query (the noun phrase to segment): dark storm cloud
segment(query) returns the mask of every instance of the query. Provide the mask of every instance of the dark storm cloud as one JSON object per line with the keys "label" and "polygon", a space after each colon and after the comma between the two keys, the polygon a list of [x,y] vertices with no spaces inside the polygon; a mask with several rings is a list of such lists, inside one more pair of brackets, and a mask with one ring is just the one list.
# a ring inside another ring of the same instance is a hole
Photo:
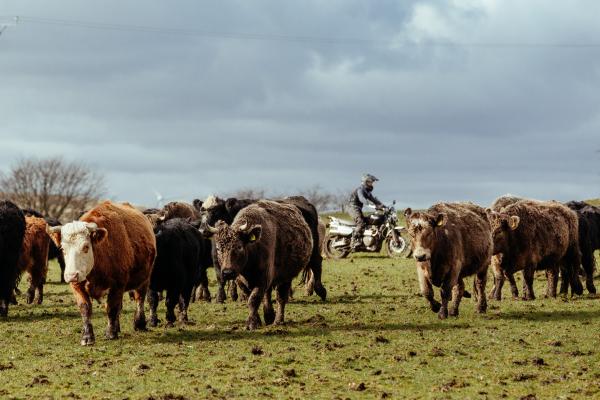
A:
{"label": "dark storm cloud", "polygon": [[[74,1],[3,1],[2,14],[203,31],[208,35],[109,30],[38,23],[26,20],[0,35],[1,123],[0,169],[6,169],[17,157],[61,155],[85,161],[106,174],[111,197],[152,205],[156,190],[166,197],[187,198],[255,186],[283,194],[316,184],[335,190],[354,186],[366,170],[382,178],[377,192],[386,200],[398,199],[402,205],[424,206],[439,200],[471,200],[487,204],[505,192],[540,198],[568,199],[598,197],[600,105],[600,48],[579,45],[600,43],[600,29],[595,21],[600,5],[583,1],[567,5],[536,1],[453,1],[312,1],[302,2],[246,1],[111,2],[93,6]],[[252,35],[272,35],[257,41]]]}

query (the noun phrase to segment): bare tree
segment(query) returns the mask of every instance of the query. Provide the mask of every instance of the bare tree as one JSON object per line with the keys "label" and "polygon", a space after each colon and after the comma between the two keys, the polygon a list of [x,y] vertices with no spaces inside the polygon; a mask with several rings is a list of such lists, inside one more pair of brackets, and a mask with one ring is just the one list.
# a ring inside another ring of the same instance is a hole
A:
{"label": "bare tree", "polygon": [[79,214],[97,201],[104,191],[104,178],[84,164],[75,162],[68,162],[59,157],[43,159],[29,158],[19,160],[10,170],[7,174],[0,174],[0,191],[7,198],[17,203],[20,207],[36,209],[47,216],[59,219],[62,217],[77,218]]}
{"label": "bare tree", "polygon": [[331,193],[326,191],[323,187],[318,184],[299,192],[300,194],[307,198],[315,207],[319,212],[330,210],[335,204],[335,195]]}
{"label": "bare tree", "polygon": [[267,194],[265,190],[260,188],[243,188],[232,193],[227,197],[232,197],[240,199],[262,199],[267,198]]}

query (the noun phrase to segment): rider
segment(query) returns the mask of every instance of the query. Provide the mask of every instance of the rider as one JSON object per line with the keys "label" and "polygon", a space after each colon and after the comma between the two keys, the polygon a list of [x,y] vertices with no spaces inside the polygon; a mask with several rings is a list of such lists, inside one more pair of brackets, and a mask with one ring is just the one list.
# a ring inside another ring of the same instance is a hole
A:
{"label": "rider", "polygon": [[374,182],[379,181],[376,177],[370,174],[365,174],[362,178],[362,184],[357,189],[353,190],[348,201],[348,212],[353,219],[356,225],[352,237],[351,248],[354,250],[360,246],[366,223],[362,210],[364,204],[367,203],[374,204],[378,209],[383,208],[383,205],[372,193],[374,186]]}

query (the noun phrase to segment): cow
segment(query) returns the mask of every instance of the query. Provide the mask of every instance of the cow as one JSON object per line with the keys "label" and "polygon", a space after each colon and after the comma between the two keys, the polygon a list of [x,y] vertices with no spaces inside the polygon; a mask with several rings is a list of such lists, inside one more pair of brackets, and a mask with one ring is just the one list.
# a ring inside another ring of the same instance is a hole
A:
{"label": "cow", "polygon": [[[579,244],[582,257],[582,265],[586,280],[586,287],[589,293],[596,294],[596,289],[593,280],[595,265],[594,251],[600,249],[600,207],[590,205],[584,202],[576,201],[571,201],[564,204],[576,213],[578,218],[579,238]],[[565,281],[561,284],[566,287]]]}
{"label": "cow", "polygon": [[8,313],[9,304],[13,298],[13,294],[19,273],[18,270],[18,262],[26,228],[25,216],[18,206],[7,200],[0,200],[0,317],[7,317]]}
{"label": "cow", "polygon": [[[221,268],[221,273],[226,280],[242,277],[247,284],[250,294],[247,301],[249,313],[246,323],[247,329],[254,330],[262,324],[257,310],[262,301],[265,324],[283,324],[285,307],[293,279],[302,271],[308,271],[313,251],[313,238],[310,228],[296,206],[284,203],[265,200],[261,200],[240,211],[231,225],[219,220],[215,227],[210,226],[206,227],[213,234],[218,261]],[[273,289],[276,289],[277,313],[274,312],[271,297]]]}
{"label": "cow", "polygon": [[70,284],[83,320],[82,345],[94,345],[95,337],[91,322],[92,306],[92,299],[99,299],[107,294],[106,308],[108,320],[106,335],[107,339],[116,339],[121,330],[119,318],[122,307],[123,293],[132,290],[137,307],[134,317],[134,329],[140,331],[146,330],[146,321],[144,311],[144,303],[153,265],[156,255],[156,242],[151,224],[143,214],[128,203],[117,204],[110,201],[105,201],[83,215],[79,220],[61,226],[48,228],[48,232],[57,245],[63,249],[66,267],[64,277]]}
{"label": "cow", "polygon": [[25,216],[26,228],[18,263],[19,274],[26,272],[30,275],[29,279],[30,285],[27,292],[27,303],[32,304],[35,298],[37,304],[42,304],[43,300],[43,287],[46,281],[48,268],[48,255],[50,243],[50,238],[47,233],[47,229],[48,225],[45,219],[31,216]]}
{"label": "cow", "polygon": [[187,312],[194,287],[203,276],[206,280],[206,268],[212,264],[211,255],[211,243],[200,234],[197,229],[186,220],[179,218],[175,218],[159,223],[154,229],[156,240],[157,255],[150,281],[150,290],[148,296],[150,308],[150,326],[156,327],[159,321],[156,312],[158,301],[158,293],[166,289],[166,314],[167,326],[172,326],[176,320],[174,311],[175,305],[179,306],[179,319],[183,322],[188,321]]}
{"label": "cow", "polygon": [[[571,281],[574,293],[581,294],[582,290],[577,274],[580,262],[578,223],[576,214],[564,205],[553,201],[520,200],[497,211],[486,209],[492,228],[494,243],[494,255],[501,255],[495,270],[496,285],[491,297],[500,301],[502,288],[505,278],[513,275],[516,271],[523,270],[524,282],[524,300],[534,300],[533,279],[536,270],[546,270],[547,282],[546,297],[556,297],[559,269],[563,267],[563,276]],[[511,282],[513,296],[517,296],[514,278]]]}
{"label": "cow", "polygon": [[[422,212],[414,212],[409,208],[404,211],[408,227],[408,231],[414,243],[413,256],[417,263],[417,273],[422,294],[428,301],[433,312],[437,312],[440,319],[445,319],[449,316],[458,316],[460,303],[464,293],[464,277],[475,275],[474,289],[477,296],[476,312],[485,313],[487,308],[485,289],[488,267],[491,259],[493,246],[490,225],[484,209],[471,203],[439,203]],[[441,303],[435,300],[432,286],[440,287]],[[452,307],[448,311],[448,304],[452,296],[454,297]]]}
{"label": "cow", "polygon": [[[326,300],[327,292],[321,281],[323,258],[317,245],[320,241],[319,230],[318,214],[315,207],[305,198],[301,196],[293,196],[280,199],[274,201],[283,204],[289,204],[297,208],[310,228],[314,244],[308,270],[303,273],[302,280],[305,284],[309,296],[313,289],[322,300]],[[196,200],[194,203],[196,207],[200,207],[202,213],[200,230],[208,237],[211,235],[208,227],[214,226],[218,221],[223,221],[228,224],[231,224],[238,213],[250,205],[254,204],[260,200],[250,199],[243,199],[229,198],[224,200],[214,196],[210,196],[202,203]],[[219,290],[217,301],[221,302],[225,300],[225,292],[224,287],[225,281],[221,275],[217,257],[213,254],[213,260],[215,263],[215,269],[219,283]],[[235,285],[233,288],[232,294],[235,295]]]}
{"label": "cow", "polygon": [[194,206],[184,202],[170,202],[161,208],[162,209],[151,208],[144,210],[143,213],[149,219],[153,226],[156,226],[159,221],[164,221],[176,218],[188,219],[192,221],[199,219],[199,214],[194,207]]}
{"label": "cow", "polygon": [[[48,255],[48,261],[55,259],[57,260],[61,272],[60,277],[60,283],[66,283],[64,280],[64,275],[65,265],[64,258],[62,252],[55,244],[51,239],[50,241]],[[41,213],[31,208],[27,208],[22,210],[26,216],[32,216],[40,218],[44,218],[49,226],[59,226],[63,224],[57,219],[50,217],[45,216]]]}

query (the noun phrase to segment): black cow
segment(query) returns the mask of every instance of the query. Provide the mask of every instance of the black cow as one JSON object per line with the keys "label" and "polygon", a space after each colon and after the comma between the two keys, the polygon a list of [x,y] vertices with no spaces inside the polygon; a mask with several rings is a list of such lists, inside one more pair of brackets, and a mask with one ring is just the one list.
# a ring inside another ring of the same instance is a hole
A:
{"label": "black cow", "polygon": [[[194,200],[193,204],[195,208],[201,210],[201,226],[200,231],[210,238],[210,234],[207,227],[214,227],[218,221],[222,221],[227,224],[231,224],[238,213],[243,209],[252,204],[254,204],[259,200],[253,199],[243,199],[229,198],[225,200],[219,198],[215,196],[209,196],[206,201]],[[307,286],[307,291],[313,289],[322,300],[326,299],[327,292],[321,281],[322,267],[322,257],[318,245],[312,247],[313,248],[309,264],[310,274],[308,270],[304,270],[302,280]],[[305,198],[301,196],[292,196],[275,201],[280,203],[293,205],[299,210],[310,229],[314,243],[319,243],[319,223],[318,214],[315,207]],[[215,270],[219,284],[219,292],[217,298],[217,302],[223,302],[226,298],[224,289],[225,281],[222,276],[220,266],[216,255],[216,251],[213,246],[213,258]],[[235,286],[232,282],[232,291],[231,293],[233,301],[237,299],[237,294],[235,290]]]}
{"label": "black cow", "polygon": [[[48,255],[48,261],[56,259],[59,265],[61,271],[60,278],[60,283],[65,283],[64,276],[65,264],[64,257],[61,250],[57,247],[55,243],[51,239],[50,243]],[[50,227],[61,226],[62,224],[58,219],[44,216],[44,215],[36,210],[29,208],[23,209],[24,216],[32,216],[40,218],[44,218]]]}
{"label": "black cow", "polygon": [[596,289],[594,285],[593,278],[595,263],[594,251],[600,249],[600,207],[593,206],[581,201],[571,201],[564,204],[572,210],[575,211],[578,217],[579,229],[579,244],[582,257],[582,264],[586,279],[586,287],[589,293],[596,294]]}
{"label": "black cow", "polygon": [[166,318],[168,326],[172,326],[176,319],[174,311],[175,306],[179,305],[179,319],[187,322],[187,311],[194,286],[203,280],[207,285],[206,270],[212,263],[210,245],[210,241],[204,239],[197,229],[184,219],[174,218],[158,224],[154,229],[156,239],[157,255],[152,273],[149,287],[150,321],[150,326],[156,326],[159,321],[156,314],[159,298],[159,293],[166,289]]}
{"label": "black cow", "polygon": [[22,211],[13,203],[9,201],[3,200],[0,203],[0,316],[5,318],[8,314],[8,307],[13,295],[13,291],[19,274],[18,267],[18,262],[26,227],[25,217]]}

